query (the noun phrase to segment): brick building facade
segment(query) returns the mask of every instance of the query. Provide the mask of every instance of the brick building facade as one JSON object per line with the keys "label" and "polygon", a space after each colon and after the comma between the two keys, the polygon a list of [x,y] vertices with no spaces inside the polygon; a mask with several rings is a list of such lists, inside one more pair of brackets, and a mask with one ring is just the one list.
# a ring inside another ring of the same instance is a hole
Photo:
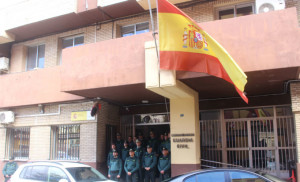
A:
{"label": "brick building facade", "polygon": [[[110,56],[108,60],[100,60],[105,63],[86,62],[93,64],[102,71],[96,79],[89,80],[88,71],[83,68],[90,66],[74,61],[73,65],[82,67],[83,71],[77,77],[84,80],[80,86],[67,82],[64,77],[72,78],[72,73],[64,74],[65,68],[71,67],[70,61],[65,59],[66,51],[63,51],[63,40],[71,38],[75,43],[75,37],[83,37],[84,46],[100,46],[108,49],[108,53],[114,48],[130,46],[126,44],[120,45],[122,41],[122,27],[147,22],[149,23],[148,31],[152,31],[148,12],[143,10],[138,13],[129,14],[115,18],[106,19],[82,26],[77,25],[57,31],[54,30],[50,33],[31,33],[36,35],[29,35],[30,29],[20,40],[16,40],[9,44],[9,54],[4,56],[11,58],[8,72],[0,76],[0,82],[5,79],[6,88],[11,84],[22,83],[18,94],[25,96],[29,91],[29,98],[23,99],[16,94],[14,99],[12,93],[9,99],[0,96],[0,111],[12,111],[15,115],[15,121],[8,125],[0,125],[0,169],[11,154],[10,150],[9,131],[20,128],[29,128],[28,157],[17,160],[21,164],[25,162],[41,160],[66,160],[57,158],[55,138],[55,131],[60,131],[59,127],[70,126],[79,126],[80,130],[79,136],[76,141],[79,142],[79,156],[73,161],[79,161],[88,164],[105,172],[106,168],[105,164],[108,147],[108,126],[115,127],[115,131],[126,131],[121,123],[121,116],[128,115],[165,112],[164,104],[156,105],[141,105],[139,99],[149,97],[154,100],[158,97],[152,96],[146,91],[136,95],[136,100],[134,94],[145,88],[144,83],[144,78],[135,78],[139,76],[115,72],[110,74],[111,78],[104,76],[109,74],[104,66],[110,62],[123,56],[116,57]],[[242,108],[285,105],[291,108],[293,112],[296,132],[297,150],[300,151],[299,123],[300,119],[300,84],[296,82],[290,84],[290,92],[276,97],[271,94],[266,97],[262,96],[270,90],[262,88],[264,83],[259,86],[263,89],[258,92],[253,91],[250,105],[245,105],[235,98],[225,101],[217,99],[221,97],[231,97],[232,95],[213,94],[208,100],[200,97],[200,110],[222,110],[230,108]],[[243,4],[251,4],[255,5],[255,1],[243,0],[219,0],[217,1],[205,1],[197,3],[182,3],[179,7],[198,23],[202,23],[209,28],[211,22],[216,23],[234,21],[233,19],[223,20],[218,20],[217,12],[223,8]],[[28,70],[28,48],[45,44],[43,69]],[[101,108],[94,120],[71,121],[71,112],[90,111],[95,103],[99,100],[98,96],[105,99],[100,100]],[[286,66],[279,65],[265,70],[274,70],[283,74],[287,68],[292,67],[297,76],[282,79],[275,88],[275,93],[283,91],[281,86],[286,80],[299,79],[299,65]],[[286,0],[286,8],[295,8],[291,12],[297,11],[298,29],[300,24],[300,1]],[[243,69],[250,73],[249,79],[258,80],[265,76],[254,73],[260,69],[258,68],[251,70],[245,62]],[[97,83],[98,78],[104,86],[88,87],[83,90],[79,87],[93,83]],[[123,79],[139,80],[134,83],[118,82],[114,79],[117,75]],[[88,7],[83,13],[76,10],[78,14],[91,13],[88,22],[94,14]],[[18,32],[18,26],[9,28],[7,32]],[[34,24],[38,27],[41,22],[33,18],[30,24]],[[116,68],[118,70],[136,68],[129,63],[127,68]],[[182,73],[181,79],[189,78],[189,74]],[[293,60],[299,59],[299,52],[292,56]],[[151,41],[148,34],[140,39]],[[48,81],[53,90],[46,90]],[[4,93],[9,93],[3,86],[0,91]],[[144,63],[138,63],[139,69],[144,67]],[[297,151],[297,159],[299,166],[300,155]],[[87,53],[81,48],[83,58]],[[26,82],[36,85],[26,87]],[[47,78],[43,84],[43,77],[46,73]],[[43,85],[42,89],[37,88],[39,83]],[[19,31],[26,31],[26,26],[23,30],[21,25]],[[37,82],[32,81],[35,77],[39,77]],[[255,17],[261,15],[250,15],[246,17]],[[84,1],[78,0],[77,6]],[[154,12],[155,26],[157,17]],[[144,58],[144,51],[139,54]],[[67,86],[62,89],[62,85],[67,83]],[[40,113],[41,104],[44,111]],[[194,83],[193,88],[199,88]],[[121,95],[123,89],[126,94]],[[62,13],[61,17],[68,16]],[[132,38],[133,43],[138,41]],[[197,78],[196,75],[190,78]],[[163,103],[159,98],[158,102]],[[134,131],[127,135],[134,134]],[[102,59],[101,55],[97,59]],[[130,92],[134,93],[132,97]],[[269,75],[278,73],[274,72]],[[245,17],[240,17],[239,20]]]}

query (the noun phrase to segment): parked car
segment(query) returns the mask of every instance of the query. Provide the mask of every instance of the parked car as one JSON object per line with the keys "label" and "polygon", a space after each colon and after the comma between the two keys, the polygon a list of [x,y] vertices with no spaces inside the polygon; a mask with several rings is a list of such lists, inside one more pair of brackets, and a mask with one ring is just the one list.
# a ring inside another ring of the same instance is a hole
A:
{"label": "parked car", "polygon": [[178,176],[172,178],[167,180],[164,181],[166,182],[283,182],[285,181],[274,176],[262,173],[244,169],[217,169],[213,168],[215,169],[207,169],[193,172]]}
{"label": "parked car", "polygon": [[16,171],[11,178],[11,182],[87,182],[110,181],[103,175],[95,169],[90,166],[84,164],[73,162],[31,162],[33,163],[28,163],[21,166]]}

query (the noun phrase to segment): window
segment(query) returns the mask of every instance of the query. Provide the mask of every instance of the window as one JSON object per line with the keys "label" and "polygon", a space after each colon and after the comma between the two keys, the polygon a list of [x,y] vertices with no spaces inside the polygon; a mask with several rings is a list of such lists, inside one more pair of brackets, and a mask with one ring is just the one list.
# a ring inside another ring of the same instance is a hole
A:
{"label": "window", "polygon": [[105,176],[104,176],[99,172],[93,168],[89,167],[73,167],[69,168],[66,168],[67,170],[72,176],[75,180],[76,181],[92,181],[105,181],[107,180]]}
{"label": "window", "polygon": [[141,23],[127,26],[123,26],[121,29],[121,31],[122,37],[123,37],[139,34],[147,32],[149,32],[149,23],[147,22],[143,23]]}
{"label": "window", "polygon": [[56,167],[51,167],[39,165],[37,166],[29,166],[24,168],[20,174],[20,178],[23,179],[35,180],[40,181],[54,182],[58,182],[62,179],[67,179],[65,180],[70,181],[67,176],[65,172],[60,169]]}
{"label": "window", "polygon": [[246,118],[255,118],[268,117],[272,117],[274,116],[274,112],[272,107],[260,107],[262,108],[245,109],[227,110],[224,111],[224,115],[225,119],[229,119]]}
{"label": "window", "polygon": [[200,112],[200,120],[219,120],[220,118],[220,112],[218,111],[206,111],[204,112]]}
{"label": "window", "polygon": [[83,45],[84,43],[84,36],[82,35],[73,37],[65,38],[62,40],[62,49],[70,47],[74,47],[76,46]]}
{"label": "window", "polygon": [[67,176],[64,171],[63,171],[60,169],[56,167],[49,167],[48,175],[49,173],[48,180],[50,182],[58,182],[62,179],[66,179],[68,182],[69,180]]}
{"label": "window", "polygon": [[8,129],[7,132],[7,145],[8,151],[9,156],[13,156],[16,159],[28,159],[29,155],[29,151],[30,135],[30,128],[19,128],[17,129]]}
{"label": "window", "polygon": [[276,107],[276,115],[279,116],[291,116],[293,115],[292,110],[290,106],[280,106]]}
{"label": "window", "polygon": [[53,159],[60,160],[79,160],[80,142],[80,125],[68,125],[66,126],[61,126],[53,127],[53,140],[54,144],[53,149]]}
{"label": "window", "polygon": [[28,47],[27,67],[27,71],[39,68],[44,68],[44,64],[45,50],[45,45],[37,45],[39,46]]}
{"label": "window", "polygon": [[[208,172],[202,173],[189,177],[184,180],[184,182],[196,182],[194,181],[201,182],[205,182],[212,181],[225,182],[225,173],[223,171],[220,171],[216,172]],[[196,179],[197,177],[197,181]]]}
{"label": "window", "polygon": [[84,44],[84,36],[82,35],[76,35],[78,36],[74,36],[60,39],[59,46],[60,47],[59,52],[59,64],[61,64],[62,54],[62,49],[66,48],[79,46]]}
{"label": "window", "polygon": [[247,181],[256,182],[264,182],[266,181],[253,174],[248,173],[244,172],[240,172],[238,171],[236,172],[229,172],[230,177],[231,181],[232,182],[249,182]]}
{"label": "window", "polygon": [[20,175],[20,178],[25,179],[35,180],[42,181],[49,181],[47,180],[48,174],[48,167],[46,166],[29,166],[31,167],[27,167],[23,169]]}
{"label": "window", "polygon": [[231,6],[218,9],[217,12],[218,19],[226,19],[230,18],[243,16],[247,15],[254,14],[255,10],[254,9],[254,3],[249,3],[247,4],[243,4]]}

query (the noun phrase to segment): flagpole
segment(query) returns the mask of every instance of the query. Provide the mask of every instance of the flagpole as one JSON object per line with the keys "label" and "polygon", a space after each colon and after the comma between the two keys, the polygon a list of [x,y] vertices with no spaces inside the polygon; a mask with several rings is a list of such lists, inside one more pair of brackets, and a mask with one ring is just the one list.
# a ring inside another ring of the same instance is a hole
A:
{"label": "flagpole", "polygon": [[150,15],[152,28],[152,35],[154,39],[155,46],[156,52],[158,62],[158,66],[159,86],[160,84],[160,65],[159,54],[157,42],[156,37],[157,32],[155,32],[155,28],[154,23],[152,11],[151,4],[150,0],[148,0],[148,3]]}

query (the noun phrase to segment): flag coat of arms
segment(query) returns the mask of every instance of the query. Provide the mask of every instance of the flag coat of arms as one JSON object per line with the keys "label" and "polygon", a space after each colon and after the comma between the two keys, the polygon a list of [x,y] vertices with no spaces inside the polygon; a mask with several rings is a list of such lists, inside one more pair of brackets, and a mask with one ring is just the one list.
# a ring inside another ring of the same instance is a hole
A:
{"label": "flag coat of arms", "polygon": [[247,104],[248,100],[244,93],[244,89],[247,82],[247,77],[245,74],[233,59],[223,47],[206,32],[193,20],[182,11],[166,0],[157,0],[157,4],[159,27],[159,42],[160,64],[160,69],[172,70],[176,70],[196,72],[201,72],[221,78],[234,85],[238,93]]}

